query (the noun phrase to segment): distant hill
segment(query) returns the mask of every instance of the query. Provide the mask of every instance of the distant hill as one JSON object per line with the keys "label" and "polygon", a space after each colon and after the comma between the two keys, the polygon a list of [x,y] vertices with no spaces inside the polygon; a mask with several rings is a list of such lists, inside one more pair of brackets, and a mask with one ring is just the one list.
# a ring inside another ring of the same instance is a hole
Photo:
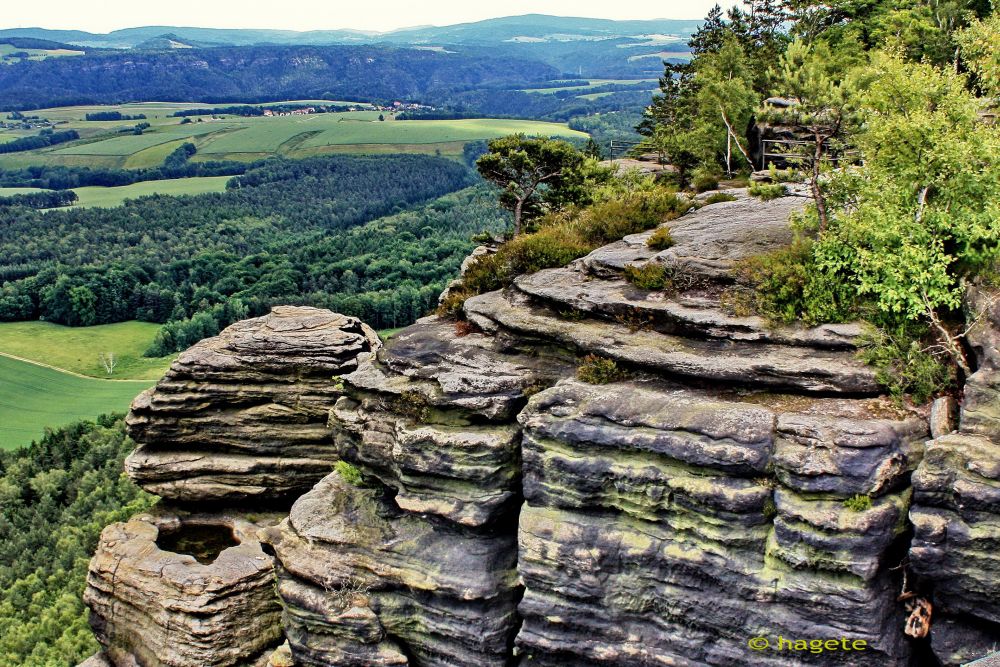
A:
{"label": "distant hill", "polygon": [[336,30],[297,31],[249,29],[222,29],[172,26],[147,26],[123,29],[104,34],[35,28],[0,30],[0,37],[25,37],[53,40],[92,48],[154,50],[215,46],[243,46],[269,44],[291,46],[358,45],[366,44],[429,48],[466,54],[533,59],[578,76],[613,78],[646,77],[662,73],[662,58],[686,58],[687,39],[701,22],[692,20],[650,20],[622,21],[532,14],[445,26],[426,26],[381,33],[346,29]]}
{"label": "distant hill", "polygon": [[74,104],[115,103],[158,100],[165,101],[236,102],[291,99],[328,99],[363,100],[428,99],[452,91],[471,90],[486,87],[525,86],[557,78],[558,70],[543,63],[515,58],[461,54],[382,46],[247,46],[210,48],[180,48],[151,52],[133,51],[37,61],[23,61],[0,68],[0,109],[26,109]]}
{"label": "distant hill", "polygon": [[446,26],[428,26],[384,32],[361,31],[348,29],[334,30],[299,31],[256,29],[225,29],[167,26],[148,26],[122,29],[103,34],[78,31],[23,28],[0,30],[0,37],[31,37],[87,46],[98,46],[106,48],[131,48],[168,34],[181,42],[237,46],[267,43],[291,45],[323,45],[372,43],[417,44],[421,43],[474,44],[504,42],[520,37],[569,41],[599,38],[632,37],[659,34],[690,35],[702,21],[671,19],[621,21],[531,14]]}
{"label": "distant hill", "polygon": [[590,41],[595,39],[642,38],[651,35],[675,35],[685,37],[689,35],[701,24],[701,20],[646,20],[624,21],[531,14],[520,16],[499,18],[450,26],[403,29],[380,35],[381,40],[399,43],[435,42],[457,44],[482,44],[511,41],[524,38],[555,42]]}

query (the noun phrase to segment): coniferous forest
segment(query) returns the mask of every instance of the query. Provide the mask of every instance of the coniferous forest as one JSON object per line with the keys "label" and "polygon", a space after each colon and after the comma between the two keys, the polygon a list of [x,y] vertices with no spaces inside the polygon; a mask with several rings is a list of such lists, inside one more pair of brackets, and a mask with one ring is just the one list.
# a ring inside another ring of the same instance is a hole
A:
{"label": "coniferous forest", "polygon": [[[135,319],[168,324],[153,352],[161,354],[181,349],[244,316],[262,313],[272,304],[293,302],[324,306],[363,318],[379,328],[406,324],[427,311],[472,244],[468,237],[484,229],[498,230],[505,220],[493,200],[477,188],[436,199],[474,184],[473,174],[464,165],[449,160],[416,156],[374,157],[340,157],[266,162],[231,180],[225,193],[178,197],[155,196],[132,201],[119,208],[40,212],[19,206],[0,208],[0,282],[0,322],[38,319],[80,327]],[[361,225],[388,215],[373,225]]]}

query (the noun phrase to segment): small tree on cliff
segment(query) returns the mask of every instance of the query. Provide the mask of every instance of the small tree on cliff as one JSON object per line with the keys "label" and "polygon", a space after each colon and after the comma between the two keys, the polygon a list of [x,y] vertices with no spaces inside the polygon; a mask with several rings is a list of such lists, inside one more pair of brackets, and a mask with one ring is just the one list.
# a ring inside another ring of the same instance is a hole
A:
{"label": "small tree on cliff", "polygon": [[831,153],[841,147],[851,116],[852,95],[848,84],[838,71],[841,66],[822,42],[813,45],[797,40],[790,44],[781,59],[775,73],[775,93],[797,99],[799,103],[788,110],[791,117],[786,120],[806,132],[812,139],[802,156],[811,171],[811,189],[819,220],[820,231],[825,230],[830,219],[825,194],[819,181],[823,163]]}
{"label": "small tree on cliff", "polygon": [[565,141],[542,138],[527,138],[521,133],[489,141],[489,151],[477,160],[476,166],[482,176],[502,189],[500,204],[514,213],[514,236],[521,233],[524,220],[538,215],[547,203],[563,203],[572,198],[575,191],[579,190],[586,179],[584,171],[586,157]]}

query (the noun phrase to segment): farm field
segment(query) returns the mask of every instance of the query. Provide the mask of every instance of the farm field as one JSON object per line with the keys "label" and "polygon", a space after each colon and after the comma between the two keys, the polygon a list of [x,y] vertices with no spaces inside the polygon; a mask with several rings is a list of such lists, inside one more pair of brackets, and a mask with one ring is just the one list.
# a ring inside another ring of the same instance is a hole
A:
{"label": "farm field", "polygon": [[[17,168],[35,164],[129,168],[158,166],[170,152],[188,140],[199,149],[194,161],[226,159],[253,160],[275,155],[301,157],[330,152],[408,152],[461,154],[461,144],[469,141],[493,138],[515,132],[553,136],[586,138],[587,134],[573,130],[561,123],[500,119],[420,120],[397,121],[386,111],[384,121],[378,121],[379,111],[365,111],[274,117],[248,117],[228,116],[185,123],[170,114],[181,108],[194,108],[189,103],[148,103],[110,107],[73,107],[33,112],[57,122],[56,129],[77,129],[81,134],[81,140],[37,150],[0,155],[0,168]],[[101,110],[116,110],[130,115],[145,114],[151,126],[143,134],[115,133],[115,129],[132,128],[137,121],[83,121],[83,115]]]}
{"label": "farm field", "polygon": [[[114,352],[117,361],[112,380],[157,380],[166,370],[174,357],[148,358],[141,356],[151,343],[161,325],[144,322],[127,322],[87,327],[68,327],[46,322],[0,322],[0,353],[14,356],[104,381],[109,377],[97,356],[102,352]],[[0,373],[0,386],[7,377]]]}
{"label": "farm field", "polygon": [[[193,195],[224,191],[231,176],[214,176],[210,177],[196,177],[147,181],[116,187],[88,186],[73,189],[80,199],[70,208],[101,207],[113,207],[122,205],[125,200],[154,195]],[[0,188],[0,197],[45,191],[38,188]]]}
{"label": "farm field", "polygon": [[12,55],[16,53],[26,53],[28,56],[27,60],[43,60],[50,57],[77,56],[85,55],[82,50],[57,49],[45,49],[19,48],[7,43],[0,45],[0,64],[14,63],[19,62],[22,58]]}
{"label": "farm field", "polygon": [[43,436],[45,427],[55,428],[82,419],[93,419],[104,413],[126,411],[132,399],[142,391],[153,384],[153,380],[135,381],[111,381],[79,377],[33,364],[0,356],[0,449],[15,449]]}
{"label": "farm field", "polygon": [[224,191],[231,176],[214,176],[210,177],[197,177],[139,182],[129,185],[114,187],[89,186],[74,189],[80,199],[72,207],[112,207],[121,205],[125,200],[157,194],[174,196],[181,195],[192,195]]}
{"label": "farm field", "polygon": [[654,84],[658,82],[658,79],[592,79],[585,85],[573,85],[549,88],[542,88],[522,89],[521,92],[544,94],[552,94],[563,91],[583,91],[600,86],[613,84],[622,85],[627,85],[643,83],[649,83]]}

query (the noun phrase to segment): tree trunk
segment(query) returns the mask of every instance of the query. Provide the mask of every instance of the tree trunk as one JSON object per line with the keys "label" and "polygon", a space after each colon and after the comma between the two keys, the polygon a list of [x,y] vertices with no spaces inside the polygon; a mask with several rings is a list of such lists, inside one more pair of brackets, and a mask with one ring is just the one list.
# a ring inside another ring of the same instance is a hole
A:
{"label": "tree trunk", "polygon": [[514,213],[514,238],[521,234],[521,222],[524,199],[518,198],[515,205],[513,213]]}
{"label": "tree trunk", "polygon": [[825,199],[818,182],[823,151],[823,137],[817,133],[814,135],[815,141],[814,155],[812,162],[812,175],[811,190],[816,206],[820,224],[818,232],[823,233],[826,229],[828,222],[828,217]]}
{"label": "tree trunk", "polygon": [[726,161],[727,175],[731,178],[732,176],[731,161],[732,145],[732,138],[727,129],[727,144]]}

